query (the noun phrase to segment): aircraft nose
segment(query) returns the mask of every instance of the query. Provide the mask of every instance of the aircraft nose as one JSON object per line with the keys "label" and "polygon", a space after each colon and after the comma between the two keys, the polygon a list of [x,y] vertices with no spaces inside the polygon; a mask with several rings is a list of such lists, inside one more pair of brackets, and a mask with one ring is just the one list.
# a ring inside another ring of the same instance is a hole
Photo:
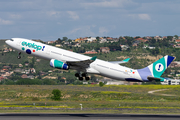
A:
{"label": "aircraft nose", "polygon": [[9,44],[10,40],[6,40],[5,43],[8,44]]}
{"label": "aircraft nose", "polygon": [[4,42],[8,45],[9,45],[10,47],[13,42],[13,40],[11,39],[9,39]]}

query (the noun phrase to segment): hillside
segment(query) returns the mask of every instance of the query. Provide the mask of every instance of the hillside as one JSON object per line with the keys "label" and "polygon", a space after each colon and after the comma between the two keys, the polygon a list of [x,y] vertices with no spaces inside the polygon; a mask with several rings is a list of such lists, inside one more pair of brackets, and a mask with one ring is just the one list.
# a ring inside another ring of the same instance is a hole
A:
{"label": "hillside", "polygon": [[[3,52],[1,51],[0,58],[0,69],[1,69],[6,65],[11,66],[11,71],[16,69],[18,68],[25,72],[17,73],[13,74],[13,76],[21,77],[24,73],[32,68],[35,68],[36,72],[36,73],[31,74],[31,73],[26,74],[29,76],[30,75],[41,80],[45,77],[49,79],[51,79],[51,77],[55,77],[54,78],[53,82],[48,82],[51,84],[59,84],[63,83],[67,80],[68,83],[74,83],[75,85],[76,78],[74,77],[75,71],[71,70],[67,71],[61,70],[56,69],[49,66],[49,61],[35,57],[30,56],[24,53],[22,53],[22,57],[21,59],[17,59],[18,51],[9,51]],[[161,58],[165,55],[169,55],[176,56],[176,60],[180,59],[179,58],[179,49],[171,48],[159,48],[159,54],[152,55],[152,50],[142,48],[138,48],[130,47],[130,48],[126,50],[120,51],[119,50],[115,51],[114,50],[107,53],[98,52],[97,54],[89,54],[90,57],[97,56],[98,59],[101,59],[107,61],[117,61],[122,60],[127,58],[131,58],[129,62],[121,65],[126,66],[134,69],[138,69],[143,68],[149,65],[157,60]],[[3,49],[7,48],[5,47],[10,48],[5,44],[5,40],[0,40],[0,50],[5,50]],[[163,77],[167,77],[171,72],[172,68],[168,68],[163,75]],[[90,45],[92,50],[95,44],[98,46],[97,43],[87,43],[84,45],[86,46]],[[172,69],[177,70],[170,76],[174,77],[178,72],[178,68],[174,68]],[[96,80],[98,76],[96,76],[90,75],[92,79],[92,81],[97,82]],[[14,81],[19,79],[11,77],[7,77],[12,80],[10,82],[12,85],[12,81],[14,85]],[[63,45],[63,49],[67,49],[71,47],[65,45],[64,47]],[[21,68],[19,68],[18,64],[22,64],[24,66]],[[83,45],[82,47],[77,49],[85,48],[83,47]],[[39,81],[45,84],[43,81]],[[153,50],[156,51],[156,50],[157,49]],[[28,65],[25,64],[28,63]],[[102,79],[102,78],[103,77],[99,78]],[[8,83],[7,81],[6,84]]]}
{"label": "hillside", "polygon": [[0,50],[1,50],[6,47],[8,46],[5,44],[5,40],[0,40]]}

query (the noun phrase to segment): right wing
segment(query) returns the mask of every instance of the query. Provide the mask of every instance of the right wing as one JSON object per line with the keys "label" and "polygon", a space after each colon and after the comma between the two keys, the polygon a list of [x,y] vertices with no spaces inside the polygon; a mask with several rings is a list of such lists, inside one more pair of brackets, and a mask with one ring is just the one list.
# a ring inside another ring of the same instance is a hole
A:
{"label": "right wing", "polygon": [[128,62],[130,59],[131,58],[127,58],[127,59],[120,61],[108,61],[111,63],[116,64],[120,64]]}

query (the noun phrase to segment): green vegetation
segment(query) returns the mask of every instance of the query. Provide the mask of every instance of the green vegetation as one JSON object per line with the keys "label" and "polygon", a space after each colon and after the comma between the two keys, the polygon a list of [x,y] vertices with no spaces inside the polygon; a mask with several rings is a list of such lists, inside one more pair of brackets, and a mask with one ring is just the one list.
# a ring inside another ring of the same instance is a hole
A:
{"label": "green vegetation", "polygon": [[[129,62],[121,65],[136,69],[142,68],[147,66],[152,63],[159,58],[158,55],[162,55],[160,57],[167,55],[176,56],[176,61],[180,60],[180,56],[179,55],[180,49],[178,48],[173,48],[172,45],[176,45],[176,43],[171,41],[173,37],[174,36],[168,36],[162,40],[157,40],[153,38],[145,42],[141,42],[138,46],[132,46],[135,41],[136,38],[140,38],[139,36],[135,37],[126,36],[117,38],[114,41],[112,40],[107,41],[109,42],[99,43],[100,40],[98,36],[96,42],[89,43],[87,42],[80,43],[82,47],[73,47],[72,45],[76,44],[78,42],[74,42],[66,37],[64,37],[61,39],[59,38],[53,45],[59,44],[63,44],[63,49],[70,49],[76,52],[82,53],[86,51],[91,50],[93,49],[97,51],[100,50],[100,47],[109,47],[111,52],[107,53],[103,53],[101,52],[96,54],[88,55],[92,57],[97,56],[98,59],[101,59],[107,61],[117,61],[122,60],[126,58],[131,58]],[[78,81],[76,77],[74,77],[75,71],[71,70],[67,71],[61,70],[56,69],[49,66],[49,61],[41,59],[37,62],[37,57],[28,56],[27,54],[22,53],[22,58],[20,59],[16,59],[18,54],[18,52],[17,51],[7,52],[2,52],[2,49],[6,48],[4,47],[9,47],[4,43],[4,39],[0,41],[1,44],[0,49],[2,53],[0,59],[1,63],[0,64],[0,69],[1,69],[6,65],[11,66],[11,70],[13,71],[14,69],[19,68],[18,64],[22,64],[24,68],[20,68],[26,70],[31,68],[35,68],[36,72],[37,73],[31,73],[27,75],[33,75],[36,80],[30,80],[20,79],[23,74],[23,73],[18,72],[12,73],[14,74],[9,77],[8,76],[8,80],[2,82],[1,84],[8,85],[48,85],[46,84],[53,85],[51,84],[58,85],[62,85],[69,84],[80,85],[83,83],[79,81]],[[174,75],[179,73],[178,68],[173,68],[169,69],[169,67],[165,72],[162,77],[166,77],[170,74],[172,69],[175,70],[175,74],[172,75],[172,77],[176,77]],[[97,82],[96,79],[100,80],[102,78],[99,76],[90,75],[91,80],[88,82]],[[123,50],[120,45],[126,45],[129,47],[127,50]],[[155,47],[155,49],[143,48],[143,46],[150,46]],[[51,76],[55,77],[55,79],[47,78],[43,78],[46,76]],[[25,66],[25,63],[28,63],[28,66]],[[63,43],[67,42],[70,44],[65,44]],[[43,75],[42,72],[46,72]],[[154,83],[152,84],[156,84],[158,83]]]}
{"label": "green vegetation", "polygon": [[[0,111],[4,110],[6,112],[5,108],[11,107],[11,111],[16,112],[15,111],[19,110],[19,112],[29,112],[34,110],[40,112],[58,112],[57,109],[61,112],[76,112],[97,113],[144,113],[146,112],[150,114],[153,113],[167,113],[165,114],[175,113],[179,114],[180,108],[180,86],[173,86],[151,85],[133,85],[129,86],[125,85],[113,86],[108,86],[100,87],[97,85],[1,85],[0,90]],[[53,96],[52,91],[55,89],[61,91],[61,101],[55,101],[51,99]],[[148,94],[148,90],[149,91],[158,89],[167,89],[166,91],[156,92],[153,94]],[[167,96],[159,95],[163,92],[166,92],[166,94],[173,95],[175,96]],[[80,107],[79,104],[82,104],[86,111],[80,111]],[[47,107],[49,109],[43,109]]]}
{"label": "green vegetation", "polygon": [[52,92],[53,96],[51,97],[52,99],[57,101],[61,100],[61,91],[57,89],[54,89]]}
{"label": "green vegetation", "polygon": [[105,84],[103,82],[99,82],[99,86],[101,87]]}
{"label": "green vegetation", "polygon": [[[34,67],[36,71],[35,73],[31,72],[27,75],[33,75],[35,79],[20,78],[25,73],[15,72],[7,79],[2,81],[0,87],[0,111],[3,112],[56,112],[79,112],[98,113],[102,112],[107,113],[175,113],[175,114],[180,112],[180,86],[163,86],[156,82],[155,85],[147,85],[147,82],[142,85],[138,85],[128,86],[124,85],[114,86],[107,86],[100,82],[100,85],[82,85],[82,82],[78,80],[74,77],[75,71],[71,70],[67,71],[51,68],[48,61],[41,59],[38,62],[37,57],[31,57],[26,54],[22,54],[22,59],[17,59],[18,51],[6,52],[2,52],[4,48],[7,47],[2,39],[0,42],[0,69],[3,69],[3,66],[7,65],[11,67],[10,72],[18,68],[26,70]],[[90,43],[85,42],[81,44],[81,47],[73,47],[74,43],[65,36],[61,41],[60,37],[55,43],[51,45],[62,44],[65,42],[72,42],[71,45],[65,44],[63,45],[63,49],[70,49],[76,52],[82,53],[93,49],[97,51],[102,47],[110,47],[110,53],[102,53],[102,52],[88,56],[94,57],[95,55],[99,59],[110,61],[122,60],[128,57],[132,59],[127,63],[123,64],[125,66],[136,69],[145,67],[152,63],[156,60],[158,55],[167,55],[176,56],[176,61],[180,61],[179,48],[175,48],[171,47],[177,43],[171,42],[173,36],[169,36],[163,40],[158,40],[152,39],[144,43],[142,42],[137,46],[132,46],[135,41],[135,38],[128,36],[123,37],[119,37],[116,42],[112,41],[109,41],[105,43],[99,43],[99,37],[96,38],[98,42]],[[148,94],[149,91],[158,89],[166,89],[168,90],[156,92],[153,94]],[[90,75],[91,80],[88,82],[97,82],[96,80],[98,76]],[[163,75],[165,78],[172,71],[168,68]],[[145,45],[155,47],[155,49],[141,48]],[[124,50],[119,45],[126,45],[130,48]],[[83,104],[85,110],[81,111],[79,104]],[[43,78],[46,76],[51,76],[56,77],[55,79]],[[179,68],[173,68],[177,74],[178,72]],[[171,96],[164,96],[160,94],[167,94]],[[17,65],[23,64],[22,68]],[[55,100],[61,100],[59,101],[53,101]],[[28,63],[28,65],[24,64]]]}

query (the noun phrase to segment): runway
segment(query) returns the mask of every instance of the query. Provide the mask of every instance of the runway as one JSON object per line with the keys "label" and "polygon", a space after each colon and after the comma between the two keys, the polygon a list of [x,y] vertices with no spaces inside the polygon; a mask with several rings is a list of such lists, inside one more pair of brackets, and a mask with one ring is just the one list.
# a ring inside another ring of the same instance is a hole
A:
{"label": "runway", "polygon": [[17,113],[11,114],[6,114],[2,113],[1,115],[0,113],[0,120],[105,120],[103,119],[108,120],[170,120],[168,119],[174,120],[178,120],[180,119],[180,115],[155,115],[141,114],[143,115],[137,114],[44,114],[15,114]]}

